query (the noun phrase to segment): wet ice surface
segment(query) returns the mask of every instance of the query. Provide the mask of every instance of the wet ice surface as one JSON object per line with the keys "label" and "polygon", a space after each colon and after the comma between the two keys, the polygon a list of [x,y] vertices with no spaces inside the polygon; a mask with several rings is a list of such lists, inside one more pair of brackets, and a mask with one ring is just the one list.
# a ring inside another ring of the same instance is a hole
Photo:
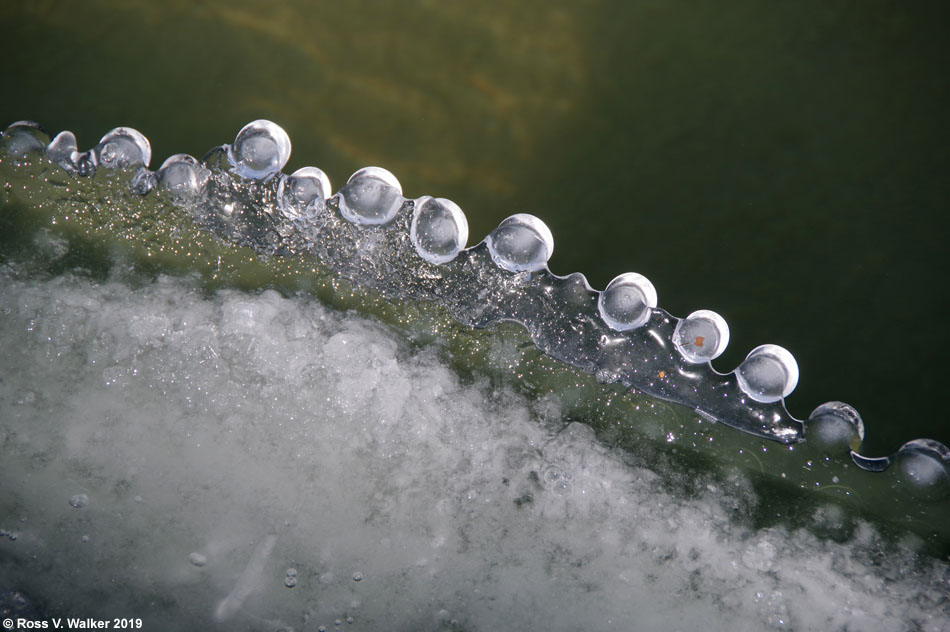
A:
{"label": "wet ice surface", "polygon": [[556,398],[533,401],[483,382],[463,383],[432,348],[413,348],[387,329],[359,316],[331,311],[310,298],[222,291],[208,298],[182,280],[166,279],[138,288],[68,277],[25,281],[9,273],[0,279],[0,345],[4,355],[0,404],[0,610],[44,615],[143,617],[147,629],[308,630],[678,630],[946,630],[950,624],[947,564],[917,558],[910,550],[884,548],[871,527],[859,526],[850,542],[838,543],[801,531],[749,529],[741,515],[757,502],[748,482],[738,475],[726,483],[696,480],[688,494],[667,491],[676,469],[653,471],[597,442],[585,426],[561,422]]}

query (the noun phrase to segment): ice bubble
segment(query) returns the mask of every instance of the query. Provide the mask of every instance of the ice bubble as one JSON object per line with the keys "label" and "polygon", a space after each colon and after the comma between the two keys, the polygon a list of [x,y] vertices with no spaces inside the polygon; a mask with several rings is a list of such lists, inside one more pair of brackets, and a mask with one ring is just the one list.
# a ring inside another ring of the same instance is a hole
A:
{"label": "ice bubble", "polygon": [[950,449],[940,442],[929,439],[916,439],[904,444],[897,453],[895,459],[899,478],[912,495],[924,500],[933,501],[945,498],[950,490]]}
{"label": "ice bubble", "polygon": [[49,138],[38,123],[31,121],[18,121],[7,127],[0,138],[0,149],[8,155],[16,157],[26,157],[30,154],[42,152],[49,142]]}
{"label": "ice bubble", "polygon": [[339,193],[338,199],[340,212],[343,217],[353,223],[367,225],[379,225],[388,223],[395,217],[404,202],[401,185],[392,173],[381,167],[364,167],[353,174]]}
{"label": "ice bubble", "polygon": [[410,232],[410,238],[418,253],[422,258],[432,263],[439,264],[445,263],[455,258],[466,245],[468,237],[468,226],[466,218],[460,207],[449,199],[425,196],[416,200]]}
{"label": "ice bubble", "polygon": [[277,195],[278,205],[284,216],[291,220],[312,217],[318,210],[318,202],[324,200],[330,195],[331,187],[328,176],[321,170],[315,167],[302,167],[289,176],[282,177],[279,182]]}
{"label": "ice bubble", "polygon": [[238,133],[233,144],[227,148],[229,162],[232,166],[232,172],[242,177],[250,179],[266,180],[278,173],[288,161],[291,153],[291,142],[286,132],[279,126],[271,121],[260,119],[247,124]]}
{"label": "ice bubble", "polygon": [[195,158],[186,154],[176,154],[165,160],[155,175],[156,183],[161,190],[168,193],[175,201],[182,202],[192,198],[204,188],[210,176],[210,172]]}
{"label": "ice bubble", "polygon": [[799,376],[798,364],[790,352],[778,345],[767,344],[754,348],[736,370],[736,374],[740,388],[754,401],[766,403],[774,402],[788,396],[796,387]]}
{"label": "ice bubble", "polygon": [[89,499],[88,495],[84,493],[79,493],[81,494],[76,494],[70,497],[69,502],[70,505],[75,508],[81,508],[86,507],[89,503]]}
{"label": "ice bubble", "polygon": [[611,328],[617,331],[623,331],[640,327],[647,322],[652,314],[652,309],[657,306],[657,293],[651,282],[645,277],[637,273],[625,273],[614,278],[600,295],[598,299],[598,310],[605,323]]}
{"label": "ice bubble", "polygon": [[49,144],[46,149],[47,157],[55,164],[69,173],[76,173],[78,170],[78,164],[80,156],[75,135],[70,131],[61,131]]}
{"label": "ice bubble", "polygon": [[514,272],[529,271],[533,272],[544,268],[553,253],[554,245],[553,235],[544,222],[531,214],[515,214],[505,219],[485,239],[492,258],[496,264],[505,269]]}
{"label": "ice bubble", "polygon": [[361,572],[355,572],[352,577],[354,581],[358,582],[362,581],[363,577],[363,576]]}
{"label": "ice bubble", "polygon": [[695,363],[707,362],[720,356],[727,347],[729,340],[729,329],[727,323],[718,313],[708,310],[699,310],[692,313],[676,325],[672,340],[677,349],[688,362]]}
{"label": "ice bubble", "polygon": [[828,455],[845,454],[852,450],[857,450],[864,438],[864,425],[859,413],[851,406],[842,402],[833,401],[820,405],[809,416],[805,426],[806,440],[810,443],[818,445]]}
{"label": "ice bubble", "polygon": [[288,568],[285,573],[284,585],[288,588],[294,588],[297,584],[297,570],[294,568]]}
{"label": "ice bubble", "polygon": [[148,167],[151,159],[151,149],[149,141],[141,132],[129,127],[117,127],[103,136],[91,153],[95,158],[95,164],[108,169],[117,169],[126,170],[138,167]]}
{"label": "ice bubble", "polygon": [[201,554],[196,552],[192,552],[189,556],[189,562],[193,565],[200,568],[207,564],[207,557]]}

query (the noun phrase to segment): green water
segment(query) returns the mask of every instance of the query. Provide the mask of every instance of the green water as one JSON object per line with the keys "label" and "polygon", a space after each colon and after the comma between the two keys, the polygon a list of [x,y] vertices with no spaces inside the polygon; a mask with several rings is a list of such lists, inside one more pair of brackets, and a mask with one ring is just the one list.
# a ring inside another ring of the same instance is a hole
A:
{"label": "green water", "polygon": [[801,365],[802,380],[787,405],[800,418],[824,400],[839,399],[854,404],[866,418],[868,455],[890,452],[907,439],[926,435],[950,444],[941,370],[950,335],[941,324],[948,307],[944,285],[950,192],[950,80],[945,70],[947,9],[944,2],[745,2],[344,2],[164,2],[36,3],[1,7],[0,126],[21,118],[37,119],[53,133],[71,128],[86,149],[114,125],[136,126],[153,141],[154,168],[171,153],[202,154],[254,118],[271,118],[288,130],[295,145],[289,171],[309,163],[323,168],[337,187],[358,167],[376,163],[395,172],[409,196],[430,194],[452,198],[467,212],[474,243],[511,212],[531,212],[545,219],[555,235],[554,272],[582,271],[600,289],[618,272],[639,271],[655,282],[662,306],[680,317],[698,308],[716,309],[730,322],[733,343],[716,368],[729,371],[756,345],[770,341],[790,348]]}

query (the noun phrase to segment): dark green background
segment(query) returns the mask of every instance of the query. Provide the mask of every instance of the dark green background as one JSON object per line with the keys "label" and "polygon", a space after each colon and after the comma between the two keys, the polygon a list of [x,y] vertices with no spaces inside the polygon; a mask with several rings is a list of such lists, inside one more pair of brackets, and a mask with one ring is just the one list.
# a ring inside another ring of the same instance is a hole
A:
{"label": "dark green background", "polygon": [[641,271],[657,285],[661,306],[680,317],[697,308],[717,309],[732,326],[732,344],[716,368],[730,371],[753,346],[771,341],[794,352],[803,375],[787,406],[799,418],[829,398],[847,401],[860,409],[868,428],[867,453],[882,454],[917,435],[950,442],[943,368],[950,344],[946,290],[950,149],[947,2],[822,1],[610,2],[231,2],[62,2],[6,3],[0,10],[0,126],[24,117],[41,122],[51,133],[71,128],[86,149],[111,127],[130,124],[153,141],[153,169],[172,153],[202,154],[254,118],[271,118],[287,129],[295,145],[289,170],[311,163],[324,169],[337,187],[358,167],[376,163],[396,173],[409,197],[430,194],[454,199],[469,216],[473,244],[511,212],[532,212],[550,224],[557,244],[551,266],[556,273],[583,271],[598,289],[622,271]]}

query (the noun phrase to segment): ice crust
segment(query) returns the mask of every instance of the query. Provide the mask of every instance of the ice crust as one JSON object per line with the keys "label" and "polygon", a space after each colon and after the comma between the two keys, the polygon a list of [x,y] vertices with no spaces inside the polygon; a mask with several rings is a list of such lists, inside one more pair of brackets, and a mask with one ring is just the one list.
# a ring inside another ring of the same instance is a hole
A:
{"label": "ice crust", "polygon": [[533,401],[483,380],[462,381],[433,347],[414,347],[377,322],[349,313],[335,312],[309,297],[224,290],[208,296],[184,279],[162,278],[140,287],[73,276],[24,280],[7,268],[0,278],[0,346],[3,350],[0,418],[0,610],[54,615],[143,617],[147,629],[308,630],[627,630],[945,630],[950,628],[950,571],[945,563],[917,556],[910,548],[885,546],[873,529],[860,523],[847,543],[780,528],[753,530],[741,517],[759,501],[739,473],[726,482],[687,481],[688,494],[670,489],[677,463],[651,470],[625,453],[602,446],[586,426],[561,419],[556,395]]}

